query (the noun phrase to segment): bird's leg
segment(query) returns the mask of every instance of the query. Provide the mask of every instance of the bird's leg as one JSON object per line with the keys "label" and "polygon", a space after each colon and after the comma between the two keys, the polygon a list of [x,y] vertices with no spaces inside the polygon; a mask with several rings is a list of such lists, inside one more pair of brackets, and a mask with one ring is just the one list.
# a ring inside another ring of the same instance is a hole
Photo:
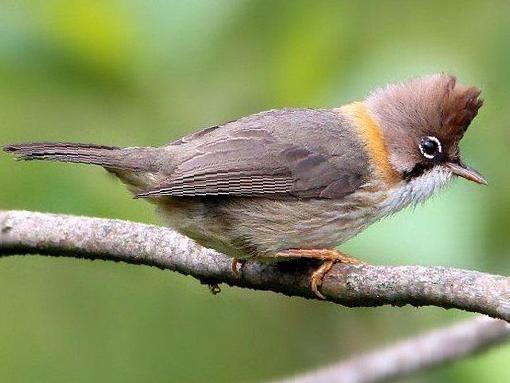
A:
{"label": "bird's leg", "polygon": [[333,249],[289,249],[277,253],[275,257],[296,258],[307,258],[323,260],[324,261],[320,267],[313,272],[310,278],[310,289],[320,298],[325,300],[325,297],[319,290],[323,282],[324,277],[331,269],[333,265],[337,262],[348,264],[363,264],[363,262],[357,259],[344,254],[337,250]]}
{"label": "bird's leg", "polygon": [[[231,264],[231,269],[235,276],[239,278],[240,276],[240,271],[241,271],[244,264],[245,264],[246,260],[237,258],[233,258]],[[237,267],[240,265],[240,268]]]}

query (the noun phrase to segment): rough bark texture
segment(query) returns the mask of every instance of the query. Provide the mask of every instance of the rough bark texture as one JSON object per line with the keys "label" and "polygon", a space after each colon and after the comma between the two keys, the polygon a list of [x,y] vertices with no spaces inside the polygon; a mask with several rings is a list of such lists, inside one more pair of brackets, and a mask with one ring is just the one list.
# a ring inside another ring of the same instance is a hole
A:
{"label": "rough bark texture", "polygon": [[[0,255],[35,254],[114,260],[137,264],[151,265],[193,276],[206,283],[221,283],[260,290],[270,290],[292,296],[316,298],[309,288],[309,275],[318,264],[314,262],[294,261],[271,264],[247,261],[238,277],[231,270],[231,259],[212,250],[202,248],[189,239],[167,228],[116,220],[80,217],[19,211],[0,211]],[[431,305],[447,308],[456,308],[480,313],[506,320],[510,320],[510,278],[472,271],[439,267],[351,265],[336,264],[324,280],[322,291],[327,300],[347,306],[412,305],[416,306]]]}
{"label": "rough bark texture", "polygon": [[[309,275],[318,265],[312,262],[292,261],[276,264],[247,262],[238,277],[231,270],[231,259],[223,255],[197,245],[189,239],[169,229],[143,224],[114,220],[18,211],[0,211],[0,256],[34,254],[120,261],[155,266],[193,276],[208,284],[221,283],[260,290],[270,290],[292,296],[318,299],[309,289]],[[510,278],[471,271],[438,267],[350,265],[336,264],[325,278],[322,290],[328,301],[348,306],[411,305],[432,305],[447,308],[456,308],[485,314],[508,321],[510,317]],[[385,381],[466,356],[507,339],[510,335],[510,326],[503,321],[482,317],[403,342],[314,372],[305,374],[285,381],[304,383],[333,382],[360,383]]]}

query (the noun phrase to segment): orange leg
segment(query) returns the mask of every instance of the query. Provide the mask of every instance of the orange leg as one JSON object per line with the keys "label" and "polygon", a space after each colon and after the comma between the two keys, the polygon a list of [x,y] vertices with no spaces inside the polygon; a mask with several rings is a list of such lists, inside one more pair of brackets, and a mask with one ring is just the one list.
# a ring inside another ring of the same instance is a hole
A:
{"label": "orange leg", "polygon": [[347,264],[363,264],[363,262],[357,259],[344,254],[334,249],[289,249],[276,254],[276,257],[297,258],[307,258],[323,260],[324,261],[320,267],[313,272],[310,278],[310,289],[320,298],[325,300],[325,296],[319,290],[323,282],[324,277],[331,269],[336,262],[339,262]]}
{"label": "orange leg", "polygon": [[[232,272],[239,278],[240,276],[240,271],[241,271],[243,266],[246,261],[242,259],[241,260],[237,258],[233,258],[232,260],[231,267]],[[240,267],[237,266],[241,265],[240,266]]]}

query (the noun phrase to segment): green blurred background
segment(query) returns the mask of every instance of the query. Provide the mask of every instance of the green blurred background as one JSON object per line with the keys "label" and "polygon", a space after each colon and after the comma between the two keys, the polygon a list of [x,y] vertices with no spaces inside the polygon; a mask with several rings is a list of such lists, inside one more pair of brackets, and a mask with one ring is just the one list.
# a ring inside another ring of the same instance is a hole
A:
{"label": "green blurred background", "polygon": [[[482,87],[485,104],[462,143],[465,160],[485,174],[491,184],[486,189],[460,180],[423,207],[406,211],[375,225],[343,247],[347,252],[373,263],[446,265],[510,275],[510,206],[508,169],[510,84],[510,3],[482,1],[379,2],[301,1],[103,1],[1,1],[0,11],[0,144],[19,141],[58,140],[124,145],[160,145],[197,129],[266,109],[287,106],[333,107],[363,97],[377,86],[417,75],[443,71],[457,74],[461,82]],[[435,308],[346,309],[332,304],[228,287],[215,297],[196,280],[153,268],[103,262],[30,256],[0,259],[0,380],[7,382],[255,382],[303,371],[472,315]],[[0,153],[0,209],[23,209],[116,218],[161,224],[150,205],[131,198],[123,186],[99,168],[48,163],[17,163]],[[499,349],[404,381],[409,382],[448,382],[510,381],[510,345]]]}

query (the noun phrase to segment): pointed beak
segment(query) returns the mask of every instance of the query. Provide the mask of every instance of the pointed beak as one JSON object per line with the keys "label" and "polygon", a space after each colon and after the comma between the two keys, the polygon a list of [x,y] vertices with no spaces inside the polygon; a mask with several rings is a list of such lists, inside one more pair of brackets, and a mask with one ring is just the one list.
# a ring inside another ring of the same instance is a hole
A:
{"label": "pointed beak", "polygon": [[464,164],[460,160],[457,162],[447,162],[445,165],[453,174],[482,185],[486,185],[488,184],[486,180],[479,172],[472,168]]}

